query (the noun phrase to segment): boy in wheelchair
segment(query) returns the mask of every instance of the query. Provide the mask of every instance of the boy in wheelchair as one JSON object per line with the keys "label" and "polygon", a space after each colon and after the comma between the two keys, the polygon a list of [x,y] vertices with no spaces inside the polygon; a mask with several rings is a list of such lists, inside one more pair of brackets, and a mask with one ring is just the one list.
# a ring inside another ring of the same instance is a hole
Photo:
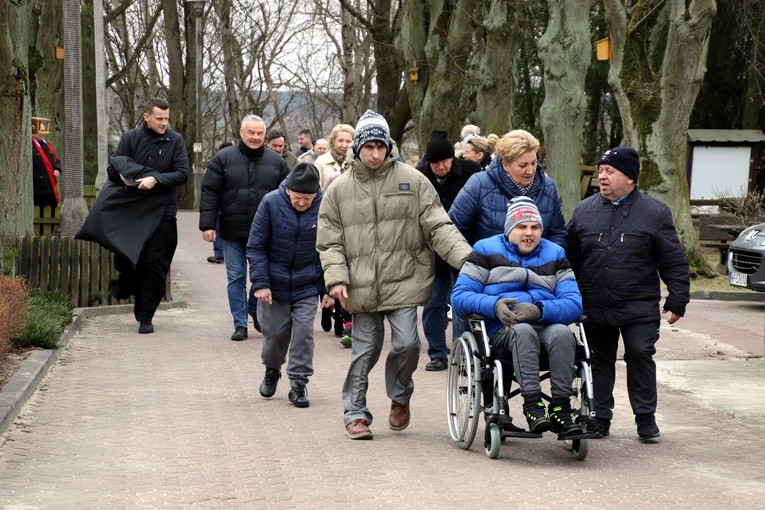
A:
{"label": "boy in wheelchair", "polygon": [[[504,233],[477,242],[459,274],[451,296],[453,310],[460,315],[481,314],[484,318],[493,356],[512,365],[524,399],[523,410],[531,432],[540,433],[551,429],[562,435],[576,435],[584,432],[572,413],[570,399],[575,393],[573,387],[576,340],[568,325],[576,321],[582,312],[581,296],[572,270],[561,247],[541,237],[543,228],[541,215],[533,200],[526,197],[516,197],[509,204]],[[542,400],[540,381],[540,355],[543,349],[548,355],[552,401],[547,409]]]}

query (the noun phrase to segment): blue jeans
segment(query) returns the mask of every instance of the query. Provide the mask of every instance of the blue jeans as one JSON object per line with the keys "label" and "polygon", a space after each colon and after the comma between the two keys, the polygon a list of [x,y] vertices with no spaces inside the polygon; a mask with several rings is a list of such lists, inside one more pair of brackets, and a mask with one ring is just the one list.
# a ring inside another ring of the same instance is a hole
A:
{"label": "blue jeans", "polygon": [[247,294],[246,290],[247,276],[246,241],[234,241],[223,239],[223,248],[225,263],[227,274],[227,289],[229,306],[233,319],[235,328],[241,326],[246,327],[248,314]]}
{"label": "blue jeans", "polygon": [[436,271],[430,300],[425,305],[423,309],[422,316],[423,329],[428,345],[428,355],[430,359],[441,358],[447,358],[446,332],[447,322],[446,314],[447,310],[447,302],[452,285],[452,279],[451,272],[447,267],[446,271],[437,267]]}

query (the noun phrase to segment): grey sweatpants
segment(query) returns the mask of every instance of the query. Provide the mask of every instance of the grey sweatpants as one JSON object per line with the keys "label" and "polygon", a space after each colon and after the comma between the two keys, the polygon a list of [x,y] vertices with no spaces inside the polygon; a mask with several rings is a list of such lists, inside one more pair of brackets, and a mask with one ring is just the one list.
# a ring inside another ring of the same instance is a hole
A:
{"label": "grey sweatpants", "polygon": [[540,354],[543,347],[549,361],[551,391],[553,399],[567,400],[575,394],[573,387],[576,338],[569,327],[561,324],[548,325],[537,331],[530,324],[518,323],[509,328],[503,328],[491,335],[490,344],[496,357],[507,360],[511,357],[516,378],[521,386],[521,392],[523,396],[541,392],[539,372],[540,368]]}
{"label": "grey sweatpants", "polygon": [[286,372],[292,385],[299,382],[305,385],[313,374],[314,332],[313,325],[319,302],[318,295],[294,303],[284,302],[274,300],[270,306],[260,301],[257,308],[257,314],[264,338],[261,355],[263,364],[268,368],[280,370],[286,359],[289,349],[289,360]]}
{"label": "grey sweatpants", "polygon": [[385,374],[386,393],[390,399],[403,404],[408,404],[414,389],[412,376],[418,365],[421,344],[417,328],[417,311],[414,306],[385,312],[358,313],[352,315],[352,346],[351,361],[342,391],[344,410],[344,421],[346,425],[357,419],[364,419],[371,425],[373,417],[366,405],[366,396],[368,385],[368,375],[379,359],[382,350],[384,337],[384,326],[383,319],[387,319],[391,330],[391,349],[386,359]]}

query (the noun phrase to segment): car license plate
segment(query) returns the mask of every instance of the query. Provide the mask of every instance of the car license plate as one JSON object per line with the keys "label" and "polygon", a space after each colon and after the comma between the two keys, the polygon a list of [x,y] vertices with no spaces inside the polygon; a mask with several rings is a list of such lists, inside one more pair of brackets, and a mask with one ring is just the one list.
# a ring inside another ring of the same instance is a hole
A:
{"label": "car license plate", "polygon": [[730,272],[729,277],[729,282],[731,285],[743,287],[747,287],[748,279],[746,274],[735,272]]}

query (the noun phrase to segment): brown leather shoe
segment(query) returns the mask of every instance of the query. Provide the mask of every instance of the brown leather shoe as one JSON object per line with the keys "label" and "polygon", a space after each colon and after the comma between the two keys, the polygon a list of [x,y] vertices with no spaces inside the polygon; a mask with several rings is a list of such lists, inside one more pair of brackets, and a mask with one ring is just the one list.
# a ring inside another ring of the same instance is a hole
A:
{"label": "brown leather shoe", "polygon": [[410,420],[410,411],[409,404],[403,404],[393,401],[391,403],[391,409],[389,417],[389,425],[392,430],[397,431],[403,430],[408,427]]}
{"label": "brown leather shoe", "polygon": [[368,422],[363,419],[356,419],[348,424],[346,427],[346,435],[351,439],[357,440],[361,440],[372,439],[373,437],[372,433],[368,426]]}

